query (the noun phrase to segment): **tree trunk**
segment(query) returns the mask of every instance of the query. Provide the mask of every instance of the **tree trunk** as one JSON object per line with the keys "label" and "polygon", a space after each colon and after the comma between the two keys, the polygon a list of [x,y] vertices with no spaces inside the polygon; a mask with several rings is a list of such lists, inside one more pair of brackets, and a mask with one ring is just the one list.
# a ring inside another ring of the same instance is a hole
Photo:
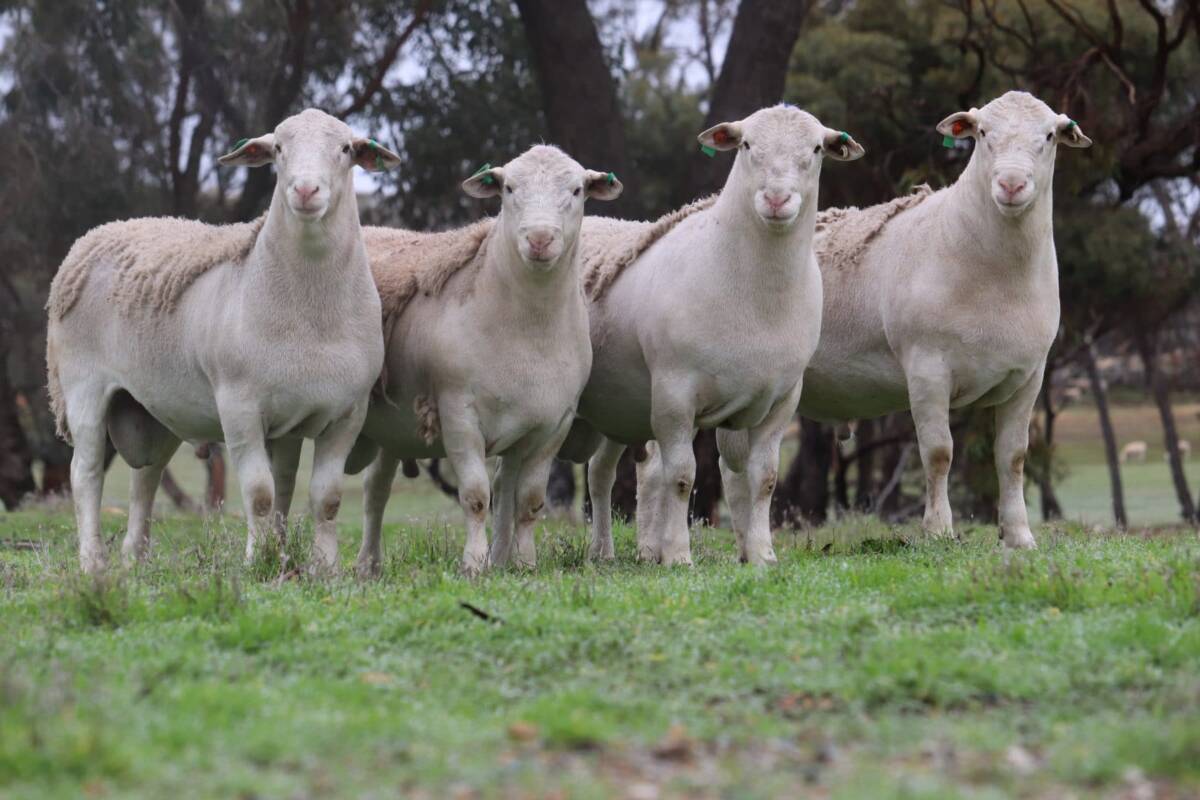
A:
{"label": "tree trunk", "polygon": [[36,490],[32,469],[33,454],[19,420],[16,404],[17,400],[8,379],[6,359],[0,353],[0,501],[8,511],[14,510],[24,497]]}
{"label": "tree trunk", "polygon": [[[774,105],[782,100],[790,58],[811,4],[808,0],[741,0],[719,76],[713,88],[705,128],[727,121],[736,121],[763,107]],[[732,165],[732,158],[698,158],[689,172],[686,197],[690,198],[720,190]]]}
{"label": "tree trunk", "polygon": [[588,213],[617,216],[633,216],[638,207],[636,186],[638,177],[629,170],[624,126],[614,79],[607,63],[595,24],[585,0],[516,0],[541,90],[550,141],[560,146],[586,168],[615,172],[625,185],[625,192],[616,202],[590,205]]}
{"label": "tree trunk", "polygon": [[874,504],[875,486],[874,468],[875,464],[875,450],[871,445],[874,439],[877,424],[875,420],[864,420],[859,422],[855,436],[856,441],[855,450],[856,482],[853,508],[857,511],[868,512]]}
{"label": "tree trunk", "polygon": [[830,495],[829,484],[829,475],[833,460],[834,435],[832,427],[801,417],[800,449],[783,479],[777,487],[772,503],[772,521],[775,526],[800,524],[821,525],[827,520]]}
{"label": "tree trunk", "polygon": [[1110,477],[1114,521],[1118,528],[1125,529],[1127,525],[1117,443],[1108,406],[1106,386],[1099,372],[1092,343],[1088,342],[1082,350],[1082,356],[1096,403]]}
{"label": "tree trunk", "polygon": [[1063,518],[1063,511],[1053,486],[1054,446],[1054,429],[1057,413],[1054,409],[1051,395],[1052,375],[1048,369],[1041,396],[1044,418],[1042,429],[1043,447],[1043,462],[1039,469],[1037,478],[1041,499],[1042,518],[1045,522]]}
{"label": "tree trunk", "polygon": [[547,504],[551,509],[571,511],[574,501],[576,490],[576,484],[573,464],[556,458],[552,463],[547,489]]}
{"label": "tree trunk", "polygon": [[693,447],[697,468],[689,512],[689,523],[701,523],[711,527],[717,527],[720,522],[720,500],[722,496],[722,487],[719,466],[719,453],[717,448],[715,430],[700,430],[694,440]]}
{"label": "tree trunk", "polygon": [[1165,445],[1174,486],[1180,506],[1181,516],[1185,522],[1192,523],[1197,521],[1196,508],[1193,502],[1185,474],[1179,446],[1179,438],[1169,397],[1169,391],[1157,365],[1158,345],[1158,332],[1139,325],[1135,335],[1140,355],[1144,365],[1145,381],[1158,409],[1163,428]]}

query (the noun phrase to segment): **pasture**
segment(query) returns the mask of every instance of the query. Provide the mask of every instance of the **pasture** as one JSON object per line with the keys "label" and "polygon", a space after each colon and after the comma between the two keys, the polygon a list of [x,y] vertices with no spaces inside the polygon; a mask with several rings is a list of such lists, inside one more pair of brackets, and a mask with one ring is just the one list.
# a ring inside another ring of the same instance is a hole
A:
{"label": "pasture", "polygon": [[[549,521],[541,527],[538,570],[460,578],[461,525],[445,526],[436,514],[386,527],[386,569],[381,581],[312,580],[281,567],[277,553],[241,565],[242,523],[167,517],[155,526],[152,558],[137,570],[96,581],[78,574],[73,522],[66,510],[35,510],[0,519],[0,797],[313,797],[334,796],[587,797],[978,796],[1188,796],[1200,790],[1200,546],[1191,530],[1116,535],[1075,524],[1038,527],[1039,551],[1007,554],[995,544],[995,528],[967,527],[962,543],[926,540],[915,528],[889,529],[870,519],[852,519],[816,532],[778,537],[779,567],[759,571],[736,564],[731,535],[715,529],[696,533],[694,570],[638,565],[630,528],[618,529],[616,564],[588,565],[583,527]],[[343,518],[342,564],[351,566],[359,527],[352,511]],[[114,509],[103,515],[106,538],[118,537],[125,518]],[[302,531],[289,557],[304,559]]]}

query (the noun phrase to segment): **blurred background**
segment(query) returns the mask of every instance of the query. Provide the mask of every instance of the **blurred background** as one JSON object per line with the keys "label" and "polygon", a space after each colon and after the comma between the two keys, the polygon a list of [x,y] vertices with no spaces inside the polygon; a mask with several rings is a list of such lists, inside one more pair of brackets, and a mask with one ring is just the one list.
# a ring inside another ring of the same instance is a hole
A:
{"label": "blurred background", "polygon": [[[1064,317],[1033,424],[1029,498],[1046,519],[1065,516],[1116,526],[1196,523],[1200,486],[1189,474],[1190,443],[1200,444],[1200,14],[1197,0],[421,0],[162,0],[158,1],[0,0],[0,500],[6,508],[68,491],[69,448],[55,439],[44,387],[45,297],[56,268],[74,240],[98,223],[140,215],[178,215],[218,222],[252,219],[266,208],[274,184],[270,170],[219,170],[215,160],[238,139],[268,132],[283,118],[307,106],[322,107],[402,154],[404,165],[389,175],[359,177],[360,205],[366,222],[425,229],[454,226],[495,210],[460,193],[459,182],[483,162],[503,162],[539,140],[559,144],[587,167],[616,172],[627,186],[622,200],[592,212],[651,218],[721,186],[732,159],[698,152],[697,132],[783,100],[800,106],[864,144],[869,157],[850,165],[829,164],[823,173],[821,206],[880,203],[921,183],[948,186],[970,158],[970,145],[944,149],[935,123],[1012,88],[1026,89],[1079,122],[1096,146],[1060,155],[1054,208]],[[789,439],[774,508],[777,524],[797,527],[855,511],[900,520],[921,515],[923,484],[909,415],[861,422],[851,443],[838,444],[831,428],[799,419]],[[959,517],[989,522],[996,514],[989,411],[956,416],[953,499]],[[222,506],[227,480],[221,447],[183,448],[172,466],[165,502],[189,511]],[[696,520],[719,525],[722,505],[712,435],[701,433],[696,442],[699,472],[693,510]],[[414,502],[394,513],[452,508],[453,479],[434,463],[404,491]],[[583,492],[580,470],[557,465],[551,491],[559,508],[579,508]],[[113,465],[105,502],[123,505],[128,471]],[[633,508],[632,470],[626,464],[615,506]]]}

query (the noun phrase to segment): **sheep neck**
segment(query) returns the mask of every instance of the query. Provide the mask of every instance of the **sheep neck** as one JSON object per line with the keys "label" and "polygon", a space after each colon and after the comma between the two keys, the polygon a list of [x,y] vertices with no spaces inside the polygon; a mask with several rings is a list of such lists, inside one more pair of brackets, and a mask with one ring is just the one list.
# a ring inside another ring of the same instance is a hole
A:
{"label": "sheep neck", "polygon": [[946,191],[942,230],[943,238],[967,268],[977,265],[993,276],[999,268],[1009,275],[1029,273],[1044,263],[1043,254],[1052,232],[1052,186],[1048,185],[1038,193],[1031,207],[1018,217],[1010,218],[1001,215],[991,197],[989,177],[974,154],[956,182]]}
{"label": "sheep neck", "polygon": [[[503,233],[503,221],[498,218],[486,244],[486,260],[478,280],[481,284],[482,296],[492,298],[485,313],[494,313],[518,324],[528,324],[542,327],[573,309],[572,298],[580,298],[577,256],[578,236],[562,253],[557,264],[553,269],[542,272],[535,271],[524,262],[514,241]],[[575,304],[582,307],[582,300]]]}
{"label": "sheep neck", "polygon": [[[737,186],[736,176],[732,175],[710,211],[726,252],[737,254],[738,258],[722,261],[722,268],[728,271],[737,285],[752,281],[771,291],[782,291],[804,286],[803,269],[812,262],[812,251],[817,205],[816,194],[804,203],[795,222],[785,231],[771,231],[766,229],[749,199],[752,193]],[[747,275],[746,264],[756,265],[754,271]]]}
{"label": "sheep neck", "polygon": [[366,254],[362,244],[356,199],[350,189],[321,220],[302,221],[286,210],[283,188],[277,186],[264,226],[255,245],[250,276],[245,288],[250,292],[265,292],[274,300],[265,306],[275,317],[284,306],[277,298],[287,298],[286,308],[320,325],[321,320],[337,320],[361,298],[361,285],[353,271],[366,272]]}

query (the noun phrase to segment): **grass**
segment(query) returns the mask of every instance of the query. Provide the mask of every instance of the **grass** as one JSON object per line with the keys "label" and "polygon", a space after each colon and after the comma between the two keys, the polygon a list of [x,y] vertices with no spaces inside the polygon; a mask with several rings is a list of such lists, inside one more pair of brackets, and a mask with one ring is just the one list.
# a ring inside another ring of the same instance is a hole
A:
{"label": "grass", "polygon": [[[618,529],[616,564],[588,565],[582,527],[547,522],[539,538],[539,569],[465,579],[456,572],[462,533],[457,525],[405,522],[388,525],[386,575],[376,582],[280,575],[277,557],[242,566],[240,523],[168,517],[157,524],[150,562],[96,581],[77,575],[73,524],[65,513],[42,510],[0,516],[0,541],[29,540],[27,549],[0,548],[0,797],[511,797],[785,797],[807,794],[840,797],[1124,796],[1136,792],[1182,797],[1200,794],[1200,543],[1192,531],[1116,536],[1069,524],[1038,529],[1041,550],[1011,555],[997,548],[995,528],[968,528],[962,542],[934,541],[866,519],[850,519],[817,532],[778,536],[779,567],[761,571],[738,565],[729,533],[704,529],[694,534],[694,570],[638,565],[629,528]],[[348,515],[343,536],[343,562],[351,564],[358,529]],[[115,539],[124,525],[120,514],[105,515],[105,530]],[[294,538],[292,558],[303,559],[304,533]]]}

